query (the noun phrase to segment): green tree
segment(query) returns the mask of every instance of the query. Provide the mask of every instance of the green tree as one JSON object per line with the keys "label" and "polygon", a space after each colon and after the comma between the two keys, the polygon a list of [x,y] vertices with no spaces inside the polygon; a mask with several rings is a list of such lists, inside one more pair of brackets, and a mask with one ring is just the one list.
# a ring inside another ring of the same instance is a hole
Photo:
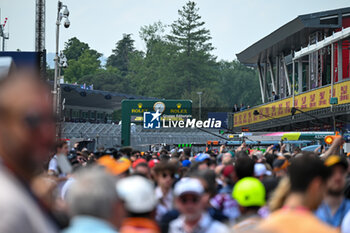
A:
{"label": "green tree", "polygon": [[101,67],[100,56],[101,58],[102,54],[90,48],[88,44],[81,41],[74,36],[65,43],[65,47],[63,51],[67,59],[68,67],[62,70],[62,74],[64,75],[65,80],[71,83],[75,82],[79,82],[82,77],[88,74],[93,74],[97,72]]}
{"label": "green tree", "polygon": [[196,2],[190,1],[183,6],[182,10],[178,10],[179,17],[171,26],[172,30],[170,35],[168,35],[168,39],[176,45],[180,51],[185,53],[188,57],[194,52],[200,51],[205,53],[209,53],[214,49],[212,45],[209,41],[211,38],[209,30],[205,29],[204,26],[205,22],[201,21],[201,16],[198,14],[199,8],[196,7]]}
{"label": "green tree", "polygon": [[117,68],[111,67],[106,68],[108,69],[101,69],[97,71],[98,72],[92,74],[88,74],[81,78],[81,82],[89,85],[93,84],[94,85],[94,89],[114,92],[125,93],[134,93],[135,91],[129,80],[124,76],[121,73]]}
{"label": "green tree", "polygon": [[[182,84],[183,90],[181,96],[183,98],[190,98],[196,95],[197,91],[204,88],[212,88],[214,83],[218,82],[217,78],[216,65],[217,67],[216,58],[210,52],[214,49],[210,41],[211,39],[210,32],[204,27],[205,22],[201,21],[201,17],[199,14],[199,9],[194,1],[190,1],[178,11],[179,17],[171,26],[171,33],[166,38],[175,46],[177,50],[175,67],[174,67],[177,78]],[[203,100],[203,106],[215,104],[219,104],[220,100],[214,101],[214,96],[210,95],[208,98]],[[213,89],[208,92],[213,94]]]}
{"label": "green tree", "polygon": [[77,60],[74,59],[68,60],[68,66],[64,71],[64,75],[65,81],[67,81],[71,83],[76,82],[80,83],[82,78],[86,75],[92,75],[97,73],[101,68],[101,63],[99,59],[101,55],[101,54],[94,50],[88,49],[90,50],[85,50]]}
{"label": "green tree", "polygon": [[124,34],[122,39],[116,43],[116,48],[112,50],[113,54],[108,57],[107,61],[106,66],[112,66],[117,68],[121,71],[123,75],[127,75],[130,58],[133,54],[135,52],[134,41],[131,37],[131,34]]}
{"label": "green tree", "polygon": [[220,98],[222,99],[226,106],[232,108],[235,103],[239,105],[242,103],[246,106],[248,105],[253,106],[261,104],[260,89],[258,80],[258,76],[256,70],[247,67],[235,60],[231,62],[221,61],[219,64],[220,81],[221,91]]}
{"label": "green tree", "polygon": [[146,54],[152,53],[152,48],[154,45],[155,47],[157,43],[161,42],[165,42],[165,37],[164,33],[167,26],[162,23],[162,22],[159,21],[150,25],[141,27],[139,34],[141,39],[145,42],[146,46],[147,49]]}
{"label": "green tree", "polygon": [[181,98],[182,89],[181,80],[178,79],[175,72],[177,51],[173,44],[166,40],[164,33],[166,27],[160,21],[151,25],[142,27],[140,31],[140,36],[146,45],[146,53],[139,56],[134,56],[130,63],[130,68],[128,76],[128,80],[130,80],[136,88],[137,94],[161,98]]}
{"label": "green tree", "polygon": [[68,61],[69,60],[78,60],[79,58],[83,53],[85,51],[90,49],[88,44],[80,41],[80,40],[75,37],[74,37],[70,39],[65,43],[65,47],[63,51]]}

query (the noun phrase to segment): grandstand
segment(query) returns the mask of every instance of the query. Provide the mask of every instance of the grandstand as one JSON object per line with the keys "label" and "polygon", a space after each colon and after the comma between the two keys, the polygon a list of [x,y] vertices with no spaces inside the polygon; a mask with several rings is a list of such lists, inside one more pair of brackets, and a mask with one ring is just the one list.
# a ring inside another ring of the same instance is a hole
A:
{"label": "grandstand", "polygon": [[102,123],[116,123],[112,116],[113,111],[121,109],[121,101],[124,99],[152,99],[152,98],[140,96],[105,91],[97,90],[93,90],[87,89],[80,85],[66,84],[61,84],[62,96],[63,112],[62,110],[63,121],[68,122],[79,122]]}

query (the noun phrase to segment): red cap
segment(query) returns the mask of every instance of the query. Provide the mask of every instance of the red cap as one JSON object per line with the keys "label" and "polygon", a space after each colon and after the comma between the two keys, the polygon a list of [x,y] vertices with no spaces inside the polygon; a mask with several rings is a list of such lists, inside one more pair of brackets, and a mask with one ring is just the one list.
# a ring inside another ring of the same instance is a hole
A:
{"label": "red cap", "polygon": [[222,174],[226,177],[228,177],[231,173],[235,171],[234,166],[232,165],[227,165],[227,167],[226,165],[222,171]]}
{"label": "red cap", "polygon": [[145,159],[141,158],[138,159],[133,162],[132,168],[135,169],[138,164],[142,163],[146,163],[147,165],[147,161]]}
{"label": "red cap", "polygon": [[158,162],[159,164],[159,160],[157,159],[153,159],[149,161],[148,164],[149,168],[153,168]]}

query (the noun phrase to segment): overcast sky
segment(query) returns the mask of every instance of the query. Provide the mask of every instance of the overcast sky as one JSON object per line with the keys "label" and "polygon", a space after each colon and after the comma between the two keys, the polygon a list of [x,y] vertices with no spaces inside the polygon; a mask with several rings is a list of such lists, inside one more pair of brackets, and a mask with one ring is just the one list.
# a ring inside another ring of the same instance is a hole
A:
{"label": "overcast sky", "polygon": [[[350,6],[350,0],[228,0],[196,0],[197,4],[200,9],[199,13],[205,23],[206,28],[210,30],[214,47],[216,48],[213,53],[220,59],[231,60],[235,58],[235,54],[240,52],[249,46],[299,15],[321,11],[346,7]],[[90,47],[102,53],[107,57],[111,54],[116,42],[121,39],[124,33],[132,34],[137,49],[144,50],[145,46],[139,37],[139,30],[141,26],[147,25],[160,21],[165,24],[170,24],[178,18],[177,11],[188,1],[184,0],[63,0],[63,4],[69,5],[71,26],[68,30],[61,26],[60,35],[60,50],[69,38],[76,37],[82,41],[88,43]],[[9,18],[6,28],[10,34],[10,38],[6,43],[6,50],[34,51],[35,47],[34,43],[35,35],[35,0],[0,0],[1,16],[2,23],[5,17]],[[57,0],[46,0],[46,48],[48,52],[55,52],[55,23],[57,7]]]}

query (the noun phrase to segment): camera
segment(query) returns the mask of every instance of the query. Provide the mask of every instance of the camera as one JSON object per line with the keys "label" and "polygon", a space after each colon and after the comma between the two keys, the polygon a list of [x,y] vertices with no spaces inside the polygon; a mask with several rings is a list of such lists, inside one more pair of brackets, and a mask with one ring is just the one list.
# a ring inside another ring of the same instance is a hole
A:
{"label": "camera", "polygon": [[63,62],[62,67],[63,68],[67,68],[68,66],[67,62]]}
{"label": "camera", "polygon": [[69,28],[70,24],[70,22],[67,17],[64,23],[64,27],[67,28]]}

